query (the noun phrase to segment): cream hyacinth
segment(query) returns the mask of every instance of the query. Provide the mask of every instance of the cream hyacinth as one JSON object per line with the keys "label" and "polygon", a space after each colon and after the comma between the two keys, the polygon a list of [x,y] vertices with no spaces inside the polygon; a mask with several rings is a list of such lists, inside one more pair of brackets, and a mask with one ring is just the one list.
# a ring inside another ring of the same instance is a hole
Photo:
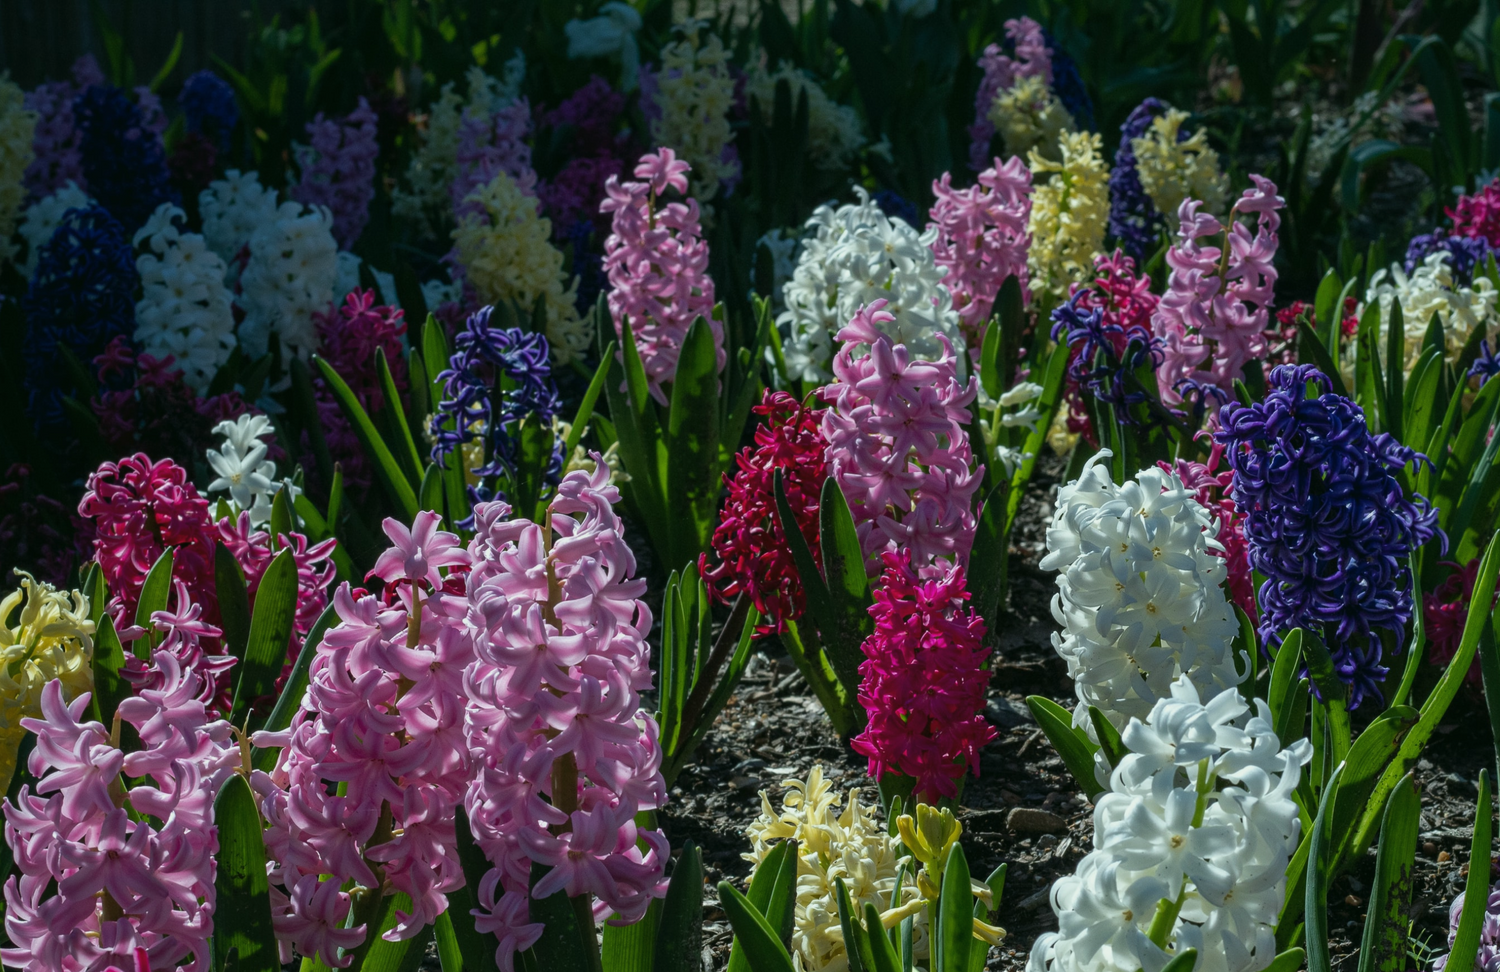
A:
{"label": "cream hyacinth", "polygon": [[1002,136],[1007,154],[1013,156],[1037,152],[1049,159],[1059,159],[1059,143],[1064,133],[1074,132],[1076,126],[1074,120],[1051,90],[1046,79],[1040,75],[1030,75],[1018,79],[1015,84],[999,93],[990,107],[988,118]]}
{"label": "cream hyacinth", "polygon": [[662,69],[656,76],[655,104],[661,114],[650,124],[654,144],[671,148],[691,166],[689,194],[705,202],[713,199],[724,180],[737,176],[738,164],[725,158],[725,149],[733,136],[727,116],[734,102],[734,80],[730,72],[729,53],[718,36],[708,31],[703,22],[687,21],[676,27],[682,38],[661,48]]}
{"label": "cream hyacinth", "polygon": [[1455,285],[1450,265],[1451,255],[1445,250],[1435,250],[1409,276],[1398,262],[1373,274],[1360,311],[1361,318],[1368,307],[1378,303],[1381,313],[1380,347],[1385,347],[1390,324],[1393,302],[1399,301],[1402,311],[1405,339],[1405,370],[1408,374],[1420,358],[1428,322],[1435,314],[1442,323],[1445,342],[1445,358],[1450,363],[1456,362],[1471,333],[1479,327],[1487,333],[1496,325],[1500,312],[1497,308],[1497,292],[1487,275],[1476,273],[1472,287]]}
{"label": "cream hyacinth", "polygon": [[1181,204],[1188,197],[1203,202],[1203,211],[1215,216],[1222,216],[1226,210],[1228,179],[1221,170],[1217,153],[1208,144],[1206,131],[1200,127],[1190,138],[1179,140],[1182,123],[1189,117],[1187,112],[1174,108],[1153,119],[1147,133],[1131,141],[1142,186],[1159,212],[1170,218],[1176,215]]}
{"label": "cream hyacinth", "polygon": [[1060,161],[1052,160],[1033,150],[1028,158],[1035,182],[1029,228],[1031,240],[1028,263],[1033,300],[1040,296],[1047,307],[1054,307],[1067,299],[1070,285],[1093,276],[1093,258],[1102,249],[1109,208],[1108,170],[1101,153],[1101,137],[1095,132],[1068,132],[1061,135],[1059,143]]}
{"label": "cream hyacinth", "polygon": [[93,625],[88,597],[77,591],[60,591],[17,569],[22,587],[0,599],[0,786],[8,790],[17,764],[17,751],[26,733],[21,718],[41,718],[40,700],[43,687],[53,680],[61,681],[64,698],[69,701],[92,689]]}
{"label": "cream hyacinth", "polygon": [[25,198],[22,176],[34,158],[33,139],[37,115],[25,108],[22,89],[9,79],[8,75],[0,74],[0,264],[15,257],[15,246],[11,239]]}

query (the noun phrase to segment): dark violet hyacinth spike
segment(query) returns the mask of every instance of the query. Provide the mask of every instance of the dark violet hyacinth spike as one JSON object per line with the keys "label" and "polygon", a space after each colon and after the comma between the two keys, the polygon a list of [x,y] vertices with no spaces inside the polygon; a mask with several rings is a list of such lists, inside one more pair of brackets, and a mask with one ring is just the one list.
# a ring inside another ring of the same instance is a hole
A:
{"label": "dark violet hyacinth spike", "polygon": [[1149,97],[1133,110],[1121,127],[1121,136],[1109,182],[1111,204],[1108,225],[1108,235],[1114,238],[1118,246],[1137,261],[1143,260],[1154,247],[1163,218],[1145,191],[1139,178],[1132,140],[1143,136],[1149,129],[1154,118],[1165,113],[1170,106],[1157,98]]}
{"label": "dark violet hyacinth spike", "polygon": [[887,218],[899,218],[916,228],[920,229],[922,225],[915,205],[894,191],[887,189],[878,190],[871,198]]}
{"label": "dark violet hyacinth spike", "polygon": [[572,271],[579,281],[576,297],[576,305],[580,314],[584,314],[594,306],[600,294],[608,284],[608,278],[603,269],[603,256],[591,249],[590,244],[594,234],[594,227],[590,220],[584,219],[576,222],[571,226],[565,237],[572,249]]}
{"label": "dark violet hyacinth spike", "polygon": [[233,90],[228,83],[209,70],[202,70],[187,78],[177,101],[183,110],[187,132],[202,134],[211,139],[220,150],[227,149],[230,136],[239,116]]}
{"label": "dark violet hyacinth spike", "polygon": [[1068,367],[1068,378],[1098,398],[1114,406],[1116,418],[1127,423],[1136,424],[1130,407],[1146,400],[1144,391],[1127,391],[1125,377],[1143,365],[1159,366],[1161,358],[1161,341],[1142,326],[1105,323],[1104,308],[1082,306],[1088,295],[1087,289],[1079,288],[1068,301],[1052,312],[1054,340],[1069,345],[1073,350]]}
{"label": "dark violet hyacinth spike", "polygon": [[1043,29],[1043,35],[1047,46],[1052,52],[1052,91],[1074,120],[1076,127],[1080,130],[1094,130],[1093,105],[1075,60],[1068,54],[1050,31]]}
{"label": "dark violet hyacinth spike", "polygon": [[1337,675],[1350,689],[1350,709],[1378,694],[1388,669],[1381,665],[1381,632],[1389,632],[1399,650],[1413,611],[1412,579],[1408,566],[1409,554],[1438,534],[1437,513],[1420,494],[1408,501],[1395,474],[1407,464],[1427,459],[1385,434],[1371,435],[1361,410],[1349,399],[1330,392],[1328,379],[1312,365],[1281,365],[1271,371],[1264,401],[1248,405],[1229,403],[1219,413],[1222,428],[1215,439],[1225,445],[1233,477],[1231,496],[1243,517],[1251,567],[1267,578],[1258,591],[1262,616],[1259,632],[1263,644],[1278,643],[1288,630],[1301,626],[1321,633],[1334,660]]}
{"label": "dark violet hyacinth spike", "polygon": [[[1480,351],[1467,373],[1467,377],[1479,377],[1481,388],[1489,380],[1500,373],[1500,354],[1492,351],[1487,338],[1481,340]],[[1500,344],[1497,344],[1497,350],[1500,350]]]}
{"label": "dark violet hyacinth spike", "polygon": [[171,184],[163,147],[159,136],[147,128],[147,121],[135,100],[121,88],[97,84],[88,88],[75,99],[72,108],[76,124],[81,132],[80,147],[83,170],[90,194],[120,222],[128,239],[162,202],[180,203],[180,197]]}
{"label": "dark violet hyacinth spike", "polygon": [[1485,237],[1449,236],[1441,228],[1432,233],[1415,235],[1410,241],[1404,259],[1404,269],[1409,275],[1433,252],[1441,251],[1449,253],[1448,265],[1457,285],[1468,286],[1472,284],[1476,270],[1481,270],[1492,249]]}

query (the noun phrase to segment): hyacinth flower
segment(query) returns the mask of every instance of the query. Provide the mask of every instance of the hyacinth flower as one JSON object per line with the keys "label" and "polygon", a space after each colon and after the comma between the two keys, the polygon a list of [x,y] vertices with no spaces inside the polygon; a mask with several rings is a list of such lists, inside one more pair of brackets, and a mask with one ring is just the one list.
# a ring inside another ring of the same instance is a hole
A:
{"label": "hyacinth flower", "polygon": [[[145,948],[151,968],[208,972],[216,903],[214,797],[241,762],[229,723],[212,718],[206,706],[214,691],[212,681],[179,664],[178,653],[165,647],[153,654],[134,695],[119,702],[115,731],[86,717],[91,700],[87,692],[65,703],[62,681],[50,681],[41,693],[41,719],[23,718],[22,725],[38,737],[28,765],[37,786],[23,785],[14,801],[5,802],[5,835],[18,871],[5,882],[5,926],[13,947],[0,951],[6,965],[31,972],[116,967],[136,968],[137,948]],[[172,630],[170,636],[191,639],[219,632],[188,615],[173,617],[159,611],[152,620]],[[126,754],[116,744],[119,721],[132,725],[141,745]]]}
{"label": "hyacinth flower", "polygon": [[1248,548],[1244,533],[1244,516],[1230,497],[1233,475],[1229,468],[1219,469],[1226,448],[1218,442],[1211,444],[1208,461],[1204,463],[1180,458],[1171,463],[1159,462],[1159,467],[1176,475],[1186,489],[1192,491],[1199,505],[1208,511],[1215,524],[1213,535],[1220,549],[1209,549],[1223,557],[1226,563],[1229,599],[1254,621],[1258,616],[1255,591],[1248,556]]}
{"label": "hyacinth flower", "polygon": [[[612,506],[619,500],[605,463],[597,458],[594,473],[572,472],[562,479],[541,523],[511,516],[507,505],[497,502],[477,507],[466,622],[475,658],[462,680],[469,693],[467,749],[478,765],[464,800],[477,843],[493,867],[476,890],[476,928],[500,939],[495,961],[503,972],[512,972],[515,953],[534,945],[544,927],[530,916],[529,901],[562,891],[573,900],[583,949],[594,949],[593,921],[608,918],[612,925],[638,922],[653,899],[665,894],[663,871],[669,848],[661,832],[637,827],[637,814],[662,807],[666,798],[655,721],[641,709],[640,693],[651,688],[650,650],[646,642],[652,615],[644,601],[645,581],[634,577],[635,561]],[[551,869],[533,888],[529,882],[534,864]]]}
{"label": "hyacinth flower", "polygon": [[742,175],[729,116],[737,101],[737,79],[730,63],[730,52],[718,35],[708,31],[706,22],[686,20],[673,27],[680,38],[660,48],[661,71],[641,71],[641,104],[650,125],[651,142],[658,146],[669,147],[692,168],[692,195],[710,203],[722,187],[731,192]]}
{"label": "hyacinth flower", "polygon": [[230,137],[239,118],[233,87],[210,70],[201,70],[186,78],[177,100],[183,112],[187,132],[207,136],[221,150],[228,148]]}
{"label": "hyacinth flower", "polygon": [[79,145],[81,134],[76,127],[71,105],[77,91],[69,81],[43,83],[24,95],[24,106],[36,118],[32,143],[33,156],[22,179],[31,200],[39,200],[71,184],[82,186],[85,182]]}
{"label": "hyacinth flower", "polygon": [[1414,235],[1409,242],[1403,261],[1403,269],[1409,276],[1425,263],[1431,253],[1441,251],[1449,254],[1447,264],[1452,273],[1455,283],[1461,286],[1469,286],[1473,284],[1476,272],[1483,271],[1493,249],[1486,236],[1449,235],[1441,227],[1431,233]]}
{"label": "hyacinth flower", "polygon": [[738,472],[725,478],[729,494],[712,537],[712,554],[702,554],[698,569],[718,598],[727,603],[742,595],[749,596],[764,620],[759,633],[784,632],[788,621],[798,621],[805,609],[805,593],[778,514],[774,486],[777,472],[801,533],[816,561],[821,562],[819,516],[822,486],[828,475],[825,441],[820,433],[822,410],[810,408],[785,392],[770,390],[752,411],[765,419],[755,430],[755,446],[743,449],[737,457]]}
{"label": "hyacinth flower", "polygon": [[612,214],[612,232],[605,242],[605,268],[610,284],[608,304],[618,335],[629,325],[653,396],[664,406],[668,400],[662,386],[673,380],[679,355],[690,326],[699,318],[706,320],[713,336],[718,371],[722,372],[727,361],[722,323],[714,318],[714,283],[707,273],[708,246],[701,236],[698,201],[659,203],[668,188],[687,193],[689,165],[668,148],[644,155],[634,170],[637,181],[608,180],[601,212]]}
{"label": "hyacinth flower", "polygon": [[16,254],[12,236],[26,197],[24,177],[35,156],[33,145],[37,117],[25,107],[25,97],[20,87],[7,79],[0,79],[0,263],[12,260]]}
{"label": "hyacinth flower", "polygon": [[1330,391],[1328,379],[1312,365],[1273,368],[1264,400],[1248,406],[1232,403],[1222,410],[1216,441],[1224,445],[1233,475],[1231,495],[1242,515],[1250,566],[1267,578],[1258,591],[1261,613],[1259,633],[1262,644],[1277,644],[1288,631],[1299,627],[1321,632],[1333,660],[1336,677],[1348,687],[1350,709],[1379,694],[1387,669],[1381,663],[1381,634],[1390,635],[1399,651],[1414,607],[1409,555],[1437,535],[1437,513],[1420,494],[1408,499],[1396,476],[1409,464],[1427,460],[1386,433],[1370,434],[1362,411],[1351,400]]}
{"label": "hyacinth flower", "polygon": [[981,348],[996,297],[1006,278],[1016,276],[1025,294],[1029,240],[1027,234],[1031,203],[1031,174],[1019,156],[1006,161],[995,159],[993,166],[979,173],[975,185],[966,189],[953,189],[949,172],[933,182],[934,203],[930,211],[929,235],[935,226],[938,236],[931,244],[937,266],[945,272],[942,283],[949,290],[970,350]]}
{"label": "hyacinth flower", "polygon": [[431,419],[432,459],[445,469],[448,461],[463,462],[472,503],[479,503],[525,489],[537,495],[545,480],[554,482],[561,469],[562,456],[549,444],[543,454],[529,455],[522,451],[521,424],[530,423],[549,434],[561,404],[551,369],[547,340],[542,334],[491,324],[494,307],[486,307],[470,316],[455,340],[455,350],[447,369],[437,375],[444,394]]}
{"label": "hyacinth flower", "polygon": [[504,173],[516,183],[520,192],[529,197],[536,196],[536,175],[532,167],[531,147],[525,140],[531,132],[530,104],[523,97],[491,113],[465,109],[458,129],[455,156],[455,176],[449,188],[455,219],[460,219],[475,206],[469,198],[475,191],[493,181],[496,175]]}
{"label": "hyacinth flower", "polygon": [[[1162,340],[1163,357],[1157,369],[1162,403],[1172,407],[1184,406],[1198,417],[1206,411],[1213,422],[1219,406],[1234,399],[1233,384],[1249,361],[1264,359],[1269,349],[1265,332],[1278,273],[1272,265],[1278,243],[1279,211],[1285,204],[1268,178],[1251,174],[1252,185],[1231,208],[1226,224],[1203,212],[1200,200],[1185,199],[1177,212],[1180,227],[1177,242],[1167,251],[1166,260],[1171,269],[1166,290],[1152,318],[1154,334]],[[1238,216],[1254,214],[1258,225],[1253,236]],[[1223,234],[1219,247],[1203,245],[1200,241]]]}
{"label": "hyacinth flower", "polygon": [[1500,247],[1500,178],[1491,181],[1472,194],[1461,195],[1453,208],[1444,210],[1453,223],[1452,236],[1482,238],[1492,247]]}
{"label": "hyacinth flower", "polygon": [[88,87],[75,100],[71,109],[81,135],[79,146],[83,171],[89,193],[121,223],[127,233],[134,233],[162,203],[181,203],[178,194],[171,184],[160,133],[152,130],[151,121],[125,91],[105,84]]}
{"label": "hyacinth flower", "polygon": [[139,254],[135,263],[142,283],[142,299],[136,303],[136,325],[133,337],[143,351],[159,359],[172,356],[190,388],[203,395],[219,370],[228,360],[236,344],[230,292],[225,285],[226,265],[209,249],[203,235],[184,232],[185,212],[174,204],[167,203],[156,209],[132,239]]}
{"label": "hyacinth flower", "polygon": [[350,250],[359,238],[369,218],[369,206],[375,192],[375,161],[378,154],[376,135],[376,117],[365,98],[361,97],[355,110],[340,120],[326,118],[321,112],[306,126],[310,145],[298,149],[297,160],[302,173],[299,182],[288,189],[288,197],[312,207],[325,207],[333,216],[332,232],[341,250]]}
{"label": "hyacinth flower", "polygon": [[1050,86],[1053,80],[1052,53],[1040,24],[1028,17],[1006,20],[1004,26],[1010,54],[1004,53],[999,44],[988,44],[977,63],[982,72],[982,78],[975,97],[975,119],[968,129],[971,139],[969,157],[970,168],[976,172],[983,170],[991,159],[991,143],[996,133],[996,127],[991,117],[992,108],[1001,93],[1014,87],[1019,80],[1034,76],[1040,78],[1044,86]]}
{"label": "hyacinth flower", "polygon": [[1062,135],[1058,145],[1060,161],[1032,151],[1028,159],[1034,182],[1030,223],[1031,246],[1028,253],[1029,283],[1033,294],[1047,309],[1066,300],[1072,283],[1082,278],[1102,248],[1109,210],[1107,168],[1102,157],[1100,135],[1087,132],[1070,132]]}
{"label": "hyacinth flower", "polygon": [[1154,248],[1163,217],[1142,185],[1133,143],[1148,131],[1154,118],[1166,112],[1169,106],[1158,98],[1148,97],[1133,109],[1120,128],[1121,136],[1109,178],[1110,204],[1108,234],[1129,257],[1137,261],[1144,260]]}
{"label": "hyacinth flower", "polygon": [[976,529],[972,498],[983,478],[983,465],[975,466],[965,428],[971,417],[967,407],[977,393],[977,377],[960,384],[957,375],[957,356],[944,336],[937,335],[944,352],[935,362],[913,358],[904,345],[894,344],[881,326],[893,320],[881,299],[858,312],[836,337],[843,343],[832,363],[836,381],[819,389],[818,396],[830,405],[821,418],[829,472],[839,483],[852,513],[868,568],[878,572],[882,551],[909,550],[913,570],[921,577],[940,576],[952,565],[966,563]]}

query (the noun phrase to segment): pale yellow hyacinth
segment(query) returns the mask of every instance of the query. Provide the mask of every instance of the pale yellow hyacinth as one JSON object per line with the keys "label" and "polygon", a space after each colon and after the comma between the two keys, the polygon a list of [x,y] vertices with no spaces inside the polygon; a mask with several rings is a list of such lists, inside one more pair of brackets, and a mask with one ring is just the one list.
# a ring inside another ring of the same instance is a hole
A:
{"label": "pale yellow hyacinth", "polygon": [[1203,202],[1203,211],[1221,218],[1224,214],[1228,192],[1228,179],[1221,170],[1217,152],[1208,144],[1206,131],[1200,127],[1190,138],[1179,141],[1181,126],[1189,116],[1187,112],[1171,108],[1166,114],[1155,118],[1145,134],[1132,140],[1131,145],[1136,157],[1138,174],[1143,188],[1161,214],[1173,221],[1182,202],[1189,197]]}
{"label": "pale yellow hyacinth", "polygon": [[1029,226],[1031,241],[1028,263],[1033,300],[1041,300],[1047,309],[1058,305],[1067,299],[1070,283],[1087,279],[1093,273],[1093,258],[1102,249],[1109,208],[1108,171],[1101,153],[1101,137],[1095,132],[1065,132],[1059,139],[1060,161],[1052,161],[1033,149],[1028,159],[1035,183]]}
{"label": "pale yellow hyacinth", "polygon": [[1058,146],[1062,135],[1075,129],[1075,121],[1040,75],[1032,75],[1018,79],[1015,84],[997,94],[988,112],[988,118],[1002,137],[1007,155],[1026,155],[1034,150],[1051,159],[1059,158]]}
{"label": "pale yellow hyacinth", "polygon": [[17,250],[12,239],[26,197],[22,181],[25,170],[34,159],[33,140],[36,118],[35,113],[25,108],[23,90],[5,74],[0,76],[0,263],[13,259]]}
{"label": "pale yellow hyacinth", "polygon": [[854,108],[833,102],[810,74],[783,62],[773,74],[761,66],[751,74],[746,89],[747,100],[752,97],[759,103],[761,121],[769,127],[773,120],[776,87],[780,81],[787,81],[794,113],[800,95],[806,91],[808,106],[808,132],[807,151],[814,165],[822,170],[837,171],[848,166],[865,143],[858,114]]}
{"label": "pale yellow hyacinth", "polygon": [[1394,300],[1399,302],[1402,309],[1405,354],[1404,369],[1408,375],[1420,359],[1429,321],[1436,315],[1443,326],[1446,361],[1456,363],[1474,330],[1481,329],[1488,337],[1500,320],[1496,288],[1484,273],[1476,273],[1471,287],[1455,282],[1450,265],[1451,256],[1446,251],[1438,250],[1431,253],[1408,275],[1399,262],[1373,273],[1360,311],[1361,319],[1368,305],[1378,304],[1381,309],[1379,347],[1386,347]]}
{"label": "pale yellow hyacinth", "polygon": [[62,682],[64,698],[69,701],[92,689],[92,663],[94,624],[90,618],[89,599],[80,592],[58,590],[18,570],[22,587],[0,599],[0,788],[7,790],[16,768],[17,752],[26,732],[20,721],[24,718],[40,718],[41,689],[54,679]]}
{"label": "pale yellow hyacinth", "polygon": [[511,300],[527,311],[541,295],[547,310],[546,334],[554,362],[564,366],[587,349],[593,338],[587,321],[576,312],[577,279],[566,280],[563,255],[551,242],[551,221],[539,214],[538,200],[523,193],[510,176],[501,171],[487,184],[469,194],[466,200],[482,207],[483,213],[467,213],[452,233],[459,260],[485,304]]}
{"label": "pale yellow hyacinth", "polygon": [[728,53],[718,35],[708,32],[703,22],[687,21],[676,27],[682,38],[661,48],[662,69],[657,76],[655,102],[661,114],[651,123],[651,134],[655,145],[669,147],[691,165],[689,194],[706,204],[717,194],[722,181],[736,174],[736,164],[725,160],[724,151],[732,136],[728,115],[734,101],[734,80],[730,72]]}

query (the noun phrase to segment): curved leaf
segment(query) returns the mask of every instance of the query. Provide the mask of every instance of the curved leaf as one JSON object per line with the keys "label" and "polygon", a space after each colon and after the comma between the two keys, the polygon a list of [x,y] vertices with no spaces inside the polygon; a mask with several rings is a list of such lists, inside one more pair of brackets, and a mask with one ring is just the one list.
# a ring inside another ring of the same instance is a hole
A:
{"label": "curved leaf", "polygon": [[1480,769],[1478,785],[1478,797],[1470,858],[1470,864],[1464,895],[1464,905],[1448,960],[1455,969],[1473,969],[1486,917],[1486,907],[1489,891],[1492,821],[1493,810],[1490,785],[1487,770]]}
{"label": "curved leaf", "polygon": [[754,972],[795,972],[788,951],[781,943],[763,915],[748,902],[745,897],[727,881],[722,881],[718,886],[721,906],[730,920],[737,943],[742,943]]}
{"label": "curved leaf", "polygon": [[1331,863],[1331,839],[1327,832],[1331,807],[1334,802],[1344,768],[1342,764],[1333,771],[1318,810],[1311,836],[1309,857],[1306,869],[1307,877],[1304,909],[1305,935],[1307,946],[1308,972],[1330,972],[1327,905]]}
{"label": "curved leaf", "polygon": [[257,588],[245,658],[241,665],[232,710],[232,725],[243,725],[250,705],[274,691],[275,681],[285,665],[290,637],[294,626],[298,591],[296,565],[290,548],[284,548],[266,569]]}
{"label": "curved leaf", "polygon": [[1074,728],[1071,714],[1053,701],[1041,696],[1029,696],[1026,701],[1039,725],[1061,757],[1078,784],[1091,799],[1105,790],[1095,779],[1093,753],[1096,748],[1081,731]]}
{"label": "curved leaf", "polygon": [[366,453],[372,461],[383,487],[408,521],[415,517],[418,507],[414,484],[403,471],[363,407],[347,384],[327,361],[314,355],[314,361],[339,404]]}
{"label": "curved leaf", "polygon": [[[690,840],[684,843],[673,871],[661,909],[656,936],[653,968],[644,972],[699,972],[702,961],[702,933],[703,871],[701,850]],[[609,962],[610,956],[606,955],[606,972],[617,972]]]}

